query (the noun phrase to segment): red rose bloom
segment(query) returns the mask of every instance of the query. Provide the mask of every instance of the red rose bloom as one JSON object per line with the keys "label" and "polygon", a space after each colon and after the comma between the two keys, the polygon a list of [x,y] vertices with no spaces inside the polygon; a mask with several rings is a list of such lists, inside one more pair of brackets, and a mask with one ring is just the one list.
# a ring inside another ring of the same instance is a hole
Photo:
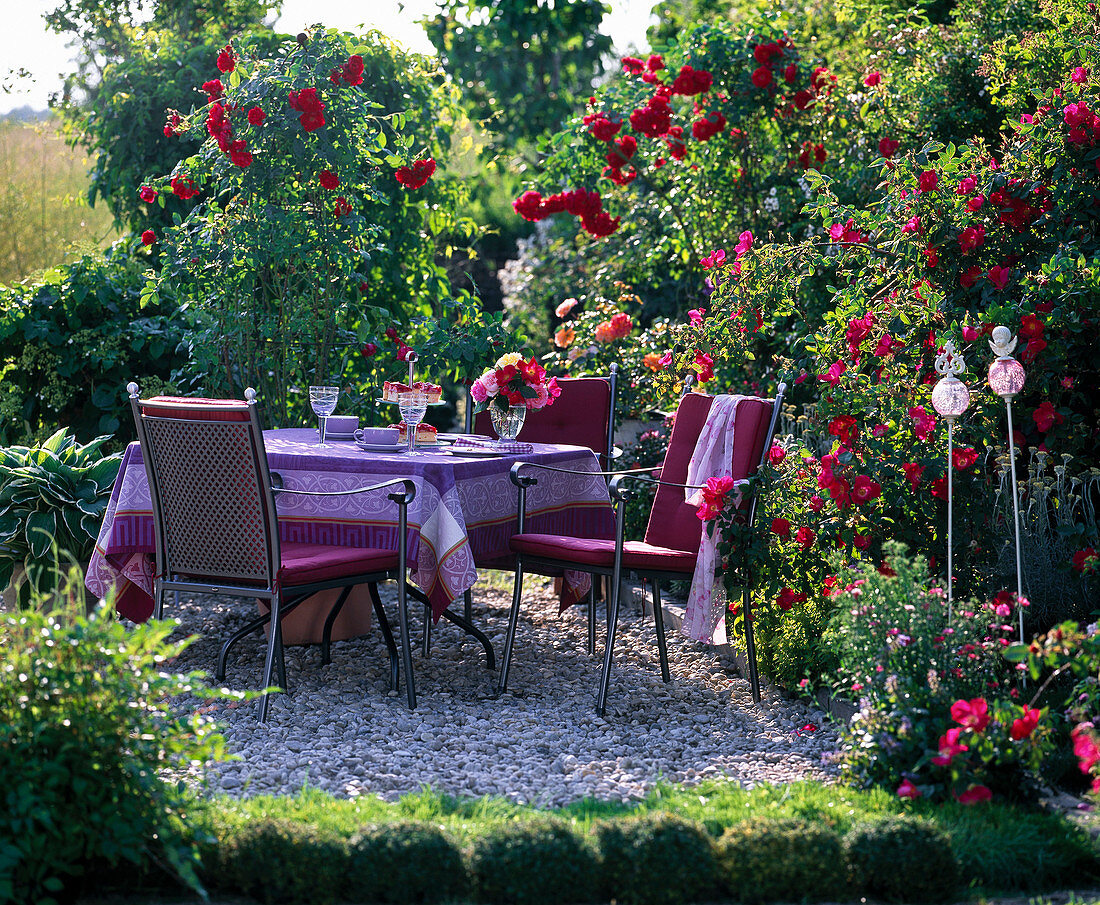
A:
{"label": "red rose bloom", "polygon": [[921,173],[918,179],[918,192],[924,193],[936,190],[938,183],[938,174],[933,170],[929,170]]}
{"label": "red rose bloom", "polygon": [[343,67],[340,74],[345,83],[352,86],[362,85],[364,68],[363,60],[360,55],[356,54],[350,56],[347,62]]}
{"label": "red rose bloom", "polygon": [[152,204],[156,200],[158,192],[150,186],[146,185],[142,185],[139,191],[139,196],[143,202]]}
{"label": "red rose bloom", "polygon": [[789,537],[791,528],[789,521],[782,518],[774,518],[771,527],[771,532],[777,536],[783,538]]}
{"label": "red rose bloom", "polygon": [[141,239],[142,243],[147,246],[154,244],[156,240],[156,236],[154,230],[145,230],[142,234]]}
{"label": "red rose bloom", "polygon": [[237,60],[231,46],[227,44],[217,55],[216,64],[220,72],[225,73],[231,72],[236,66]]}
{"label": "red rose bloom", "polygon": [[1029,737],[1034,731],[1038,724],[1040,717],[1040,711],[1025,705],[1023,709],[1023,713],[1022,717],[1015,719],[1011,725],[1010,730],[1010,736],[1013,740],[1018,741]]}
{"label": "red rose bloom", "polygon": [[322,187],[327,190],[334,190],[339,186],[340,181],[337,175],[326,168],[318,175],[318,180]]}
{"label": "red rose bloom", "polygon": [[879,152],[882,157],[889,159],[896,153],[900,146],[900,142],[890,138],[882,138],[879,143]]}
{"label": "red rose bloom", "polygon": [[765,66],[760,66],[752,73],[751,80],[753,85],[759,89],[763,89],[772,84],[773,80],[771,69]]}
{"label": "red rose bloom", "polygon": [[262,124],[266,118],[266,114],[263,109],[258,106],[254,106],[248,110],[247,115],[248,122],[254,126],[258,126]]}
{"label": "red rose bloom", "polygon": [[247,149],[247,143],[243,140],[238,139],[231,142],[228,151],[231,160],[237,167],[246,168],[252,164],[253,156]]}
{"label": "red rose bloom", "polygon": [[1064,416],[1054,408],[1053,404],[1048,400],[1044,400],[1036,409],[1033,413],[1033,419],[1039,431],[1045,433],[1049,432],[1056,424],[1060,424],[1064,422]]}
{"label": "red rose bloom", "polygon": [[433,158],[414,160],[411,166],[403,166],[396,169],[395,177],[399,183],[407,189],[413,190],[424,187],[436,170],[436,163]]}
{"label": "red rose bloom", "polygon": [[1081,573],[1096,571],[1100,566],[1100,556],[1094,548],[1087,547],[1074,554],[1071,564],[1074,570]]}
{"label": "red rose bloom", "polygon": [[178,198],[185,201],[198,194],[198,189],[194,182],[187,176],[182,175],[173,177],[170,184],[173,192]]}
{"label": "red rose bloom", "polygon": [[215,101],[221,99],[224,95],[224,87],[219,78],[204,82],[201,89],[207,94],[210,101]]}
{"label": "red rose bloom", "polygon": [[958,470],[965,470],[974,465],[978,458],[978,452],[972,447],[958,447],[953,450],[953,465]]}
{"label": "red rose bloom", "polygon": [[318,96],[316,87],[299,91],[290,91],[288,97],[288,102],[291,108],[300,113],[300,123],[303,129],[308,132],[317,130],[325,125],[323,114],[325,107]]}

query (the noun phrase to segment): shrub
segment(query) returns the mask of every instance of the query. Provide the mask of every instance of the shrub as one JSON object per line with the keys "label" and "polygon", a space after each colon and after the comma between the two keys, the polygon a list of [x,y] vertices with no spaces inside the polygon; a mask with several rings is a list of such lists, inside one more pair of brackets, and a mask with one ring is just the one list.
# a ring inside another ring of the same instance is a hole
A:
{"label": "shrub", "polygon": [[[113,610],[105,603],[86,617],[80,609],[48,615],[41,612],[51,601],[39,599],[32,610],[0,619],[0,774],[6,777],[0,805],[0,901],[49,903],[76,892],[91,874],[160,863],[193,889],[200,892],[187,802],[180,787],[163,779],[163,770],[180,771],[222,756],[222,739],[202,715],[170,713],[169,699],[185,693],[211,695],[198,674],[174,675],[164,670],[164,662],[178,655],[189,642],[167,643],[175,623],[155,622],[128,628],[115,620]],[[67,594],[63,588],[51,604],[56,608]],[[75,569],[68,581],[82,580]]]}
{"label": "shrub", "polygon": [[223,878],[222,882],[231,889],[266,903],[335,902],[340,894],[341,879],[348,867],[348,850],[345,844],[309,825],[281,818],[268,818],[250,822],[234,830],[222,842],[218,859]]}
{"label": "shrub", "polygon": [[997,794],[1018,797],[1035,791],[1034,772],[1048,749],[1049,725],[1045,712],[1006,701],[1016,693],[1001,651],[1014,627],[1006,622],[1012,609],[1003,599],[983,606],[957,600],[950,619],[941,588],[928,586],[924,560],[906,558],[899,544],[886,544],[887,567],[844,576],[847,588],[836,596],[837,610],[823,641],[838,659],[836,692],[858,696],[861,709],[843,731],[838,760],[846,780],[860,786],[879,784],[904,797],[952,797],[971,805]]}
{"label": "shrub", "polygon": [[202,374],[206,391],[237,395],[249,384],[259,390],[274,424],[288,423],[306,408],[300,388],[312,383],[360,383],[384,331],[396,341],[397,326],[416,313],[436,312],[430,302],[448,294],[447,274],[436,262],[436,244],[470,235],[473,225],[458,216],[461,183],[436,173],[436,157],[443,158],[458,111],[452,92],[425,59],[402,52],[376,32],[361,36],[315,29],[271,52],[265,41],[234,39],[230,48],[231,73],[204,83],[209,102],[169,125],[181,139],[200,138],[202,147],[171,171],[145,180],[145,194],[152,205],[172,196],[198,199],[185,218],[165,230],[146,229],[142,241],[163,250],[158,286],[178,293],[197,320],[192,366]]}
{"label": "shrub", "polygon": [[347,900],[400,904],[433,903],[459,898],[466,890],[466,871],[460,852],[444,832],[429,822],[405,821],[364,827],[350,840],[349,863],[343,882],[343,895]]}
{"label": "shrub", "polygon": [[135,377],[150,394],[173,388],[169,382],[172,371],[185,363],[184,326],[167,291],[158,300],[146,294],[145,256],[130,256],[121,242],[102,256],[87,256],[78,261],[48,271],[39,279],[0,289],[0,445],[32,442],[53,433],[60,424],[68,427],[78,439],[119,432],[125,440],[134,437],[124,386]]}
{"label": "shrub", "polygon": [[907,816],[898,816],[871,823],[859,824],[850,830],[842,842],[852,888],[860,893],[900,902],[946,902],[956,893],[960,879],[959,868],[948,835],[927,821]]}
{"label": "shrub", "polygon": [[475,900],[492,905],[548,905],[592,901],[597,867],[596,856],[569,825],[555,818],[505,823],[493,827],[474,841],[468,862]]}
{"label": "shrub", "polygon": [[841,896],[846,888],[840,837],[827,825],[791,818],[777,819],[749,820],[727,829],[717,843],[717,856],[722,878],[731,897],[742,902],[796,901],[810,899],[825,899]]}
{"label": "shrub", "polygon": [[596,843],[600,865],[600,891],[602,900],[623,902],[629,905],[674,905],[681,902],[710,901],[719,887],[712,839],[700,823],[666,813],[653,813],[634,818],[598,823],[595,828]]}

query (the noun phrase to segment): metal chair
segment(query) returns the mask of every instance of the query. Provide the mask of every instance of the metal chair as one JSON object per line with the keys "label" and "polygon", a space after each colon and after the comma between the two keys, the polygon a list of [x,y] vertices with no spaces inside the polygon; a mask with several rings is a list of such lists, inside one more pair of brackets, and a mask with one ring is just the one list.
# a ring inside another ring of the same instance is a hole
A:
{"label": "metal chair", "polygon": [[[246,390],[245,401],[158,397],[140,400],[136,383],[128,384],[129,393],[150,490],[155,537],[154,618],[161,618],[165,594],[171,591],[228,595],[265,601],[270,611],[234,634],[222,647],[218,671],[224,676],[225,658],[233,642],[271,622],[261,687],[268,689],[277,666],[281,688],[287,688],[281,626],[283,617],[315,592],[336,588],[344,589],[326,624],[322,658],[328,662],[328,642],[335,615],[354,585],[367,583],[390,657],[391,688],[397,690],[399,678],[398,653],[376,587],[380,580],[398,581],[398,604],[405,683],[410,709],[416,704],[407,611],[407,505],[415,498],[414,482],[401,478],[340,493],[301,492],[274,485],[268,467],[253,389]],[[396,549],[366,549],[317,544],[280,542],[275,495],[333,496],[384,491],[398,505],[398,538]],[[259,721],[266,722],[270,702],[266,690],[261,699]]]}
{"label": "metal chair", "polygon": [[[596,453],[602,468],[608,469],[621,452],[614,444],[616,399],[619,367],[617,363],[611,363],[607,377],[570,377],[557,378],[561,394],[552,405],[528,414],[517,440],[524,442],[557,443],[584,446]],[[487,410],[474,414],[469,396],[467,396],[465,426],[466,433],[494,436],[491,419]],[[588,602],[588,653],[594,656],[596,624],[595,602],[598,595],[598,577],[594,575]],[[467,620],[472,619],[472,590],[464,592],[464,612]],[[500,564],[474,561],[477,568],[499,568]]]}
{"label": "metal chair", "polygon": [[[609,626],[597,699],[597,713],[604,713],[612,668],[615,636],[619,611],[621,578],[629,572],[652,581],[654,590],[654,618],[662,677],[667,683],[670,679],[660,594],[660,581],[690,579],[695,569],[702,528],[693,505],[686,503],[685,480],[690,459],[714,398],[689,393],[682,398],[659,480],[651,477],[655,469],[637,469],[616,474],[610,484],[616,507],[616,536],[614,540],[565,537],[524,533],[527,489],[538,481],[531,470],[554,472],[566,471],[555,467],[519,462],[511,468],[511,479],[519,490],[518,531],[509,544],[516,557],[516,577],[497,693],[505,692],[519,615],[524,571],[529,565],[585,571],[611,577]],[[733,448],[732,477],[736,480],[751,476],[762,465],[775,430],[785,388],[782,383],[774,400],[746,398],[739,403]],[[623,505],[632,492],[622,485],[627,480],[649,481],[657,485],[644,541],[624,541]],[[754,701],[759,704],[760,694],[750,602],[751,575],[745,562],[743,602],[750,682]],[[745,515],[750,526],[754,526],[756,501],[752,496]]]}
{"label": "metal chair", "polygon": [[[600,459],[601,467],[608,469],[617,454],[614,444],[615,411],[618,377],[618,363],[612,363],[607,377],[594,377],[558,378],[557,383],[562,392],[553,405],[528,413],[517,439],[524,442],[560,443],[589,447]],[[487,410],[474,415],[467,397],[466,414],[466,432],[494,436],[491,418]]]}

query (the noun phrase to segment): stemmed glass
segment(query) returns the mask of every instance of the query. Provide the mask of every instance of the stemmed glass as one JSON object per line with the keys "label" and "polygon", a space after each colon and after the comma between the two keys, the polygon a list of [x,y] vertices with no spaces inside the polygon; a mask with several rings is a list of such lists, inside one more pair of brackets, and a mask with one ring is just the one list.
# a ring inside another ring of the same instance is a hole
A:
{"label": "stemmed glass", "polygon": [[327,417],[332,414],[336,407],[339,394],[339,388],[330,386],[309,386],[309,393],[310,403],[313,411],[319,418],[319,447],[328,447],[325,442]]}
{"label": "stemmed glass", "polygon": [[425,393],[416,391],[397,394],[400,413],[406,425],[408,441],[407,452],[414,455],[415,440],[417,428],[424,418],[429,398]]}

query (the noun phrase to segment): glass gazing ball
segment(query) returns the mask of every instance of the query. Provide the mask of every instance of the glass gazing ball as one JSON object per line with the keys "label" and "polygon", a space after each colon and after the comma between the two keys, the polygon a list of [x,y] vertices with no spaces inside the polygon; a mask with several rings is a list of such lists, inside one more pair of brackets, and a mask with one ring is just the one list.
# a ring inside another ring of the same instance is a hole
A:
{"label": "glass gazing ball", "polygon": [[960,416],[969,406],[970,396],[967,388],[964,383],[954,376],[949,376],[940,380],[935,386],[931,395],[932,405],[939,414],[945,418],[950,419]]}
{"label": "glass gazing ball", "polygon": [[1026,374],[1022,365],[1013,358],[999,358],[991,364],[988,374],[989,385],[995,394],[1003,398],[1010,398],[1018,394],[1024,386]]}

